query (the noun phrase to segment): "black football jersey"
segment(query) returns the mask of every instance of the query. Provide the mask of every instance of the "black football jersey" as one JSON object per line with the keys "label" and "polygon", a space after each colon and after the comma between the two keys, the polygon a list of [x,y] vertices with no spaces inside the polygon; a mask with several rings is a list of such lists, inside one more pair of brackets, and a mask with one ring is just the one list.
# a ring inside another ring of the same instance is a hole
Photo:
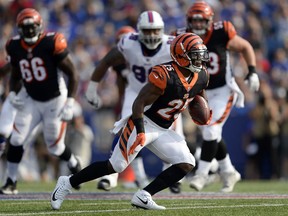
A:
{"label": "black football jersey", "polygon": [[235,29],[231,22],[225,21],[221,21],[213,23],[213,30],[209,32],[207,36],[204,41],[205,46],[206,45],[209,52],[210,61],[208,66],[208,70],[210,75],[210,80],[207,89],[212,89],[220,87],[226,85],[226,73],[232,73],[232,70],[230,64],[229,58],[229,54],[227,48],[227,44],[231,38],[232,38],[237,34]]}
{"label": "black football jersey", "polygon": [[185,78],[179,70],[177,64],[173,62],[169,62],[162,65],[160,65],[153,67],[151,72],[149,75],[149,82],[150,82],[158,87],[163,90],[163,93],[144,113],[146,116],[158,125],[164,128],[169,128],[172,124],[177,118],[179,114],[187,108],[188,103],[192,100],[194,96],[198,94],[207,87],[209,80],[209,75],[205,67],[200,73],[191,73],[191,77],[187,80]]}
{"label": "black football jersey", "polygon": [[42,35],[36,43],[30,46],[24,43],[19,36],[17,36],[8,41],[6,45],[6,49],[11,62],[12,66],[17,68],[21,73],[22,80],[27,92],[34,100],[41,101],[47,101],[60,95],[59,84],[59,75],[57,67],[58,63],[65,58],[68,54],[67,46],[67,42],[64,36],[60,33],[50,32]]}

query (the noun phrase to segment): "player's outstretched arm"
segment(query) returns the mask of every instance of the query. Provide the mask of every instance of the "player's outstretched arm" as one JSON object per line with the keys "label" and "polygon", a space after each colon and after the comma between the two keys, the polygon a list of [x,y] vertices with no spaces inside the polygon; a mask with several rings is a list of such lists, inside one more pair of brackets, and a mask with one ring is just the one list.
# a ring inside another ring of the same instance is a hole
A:
{"label": "player's outstretched arm", "polygon": [[117,66],[125,63],[126,62],[124,57],[117,47],[115,47],[106,54],[103,59],[100,60],[98,64],[95,68],[92,75],[86,91],[86,97],[88,101],[95,109],[99,109],[102,105],[102,102],[100,97],[97,92],[98,85],[106,73],[109,67],[113,66]]}
{"label": "player's outstretched arm", "polygon": [[252,46],[248,41],[241,37],[237,35],[236,34],[228,43],[227,48],[230,50],[235,51],[241,53],[246,62],[248,66],[248,73],[245,78],[246,79],[249,86],[252,91],[258,91],[260,86],[260,83],[259,78],[256,72],[256,56]]}
{"label": "player's outstretched arm", "polygon": [[61,119],[64,121],[68,121],[72,120],[73,116],[73,112],[74,100],[76,94],[78,82],[78,76],[76,72],[76,69],[72,61],[70,54],[69,54],[59,63],[58,67],[67,75],[68,79],[67,87],[68,91],[68,97],[66,102],[60,114]]}
{"label": "player's outstretched arm", "polygon": [[68,97],[75,97],[77,89],[78,81],[79,80],[74,63],[73,62],[70,54],[69,54],[59,63],[58,67],[67,75],[68,79],[67,87],[68,89]]}
{"label": "player's outstretched arm", "polygon": [[114,47],[105,55],[103,59],[101,59],[95,68],[91,77],[91,80],[96,82],[100,82],[106,73],[109,67],[113,66],[117,66],[121,64],[125,64],[126,61],[124,57],[117,47]]}

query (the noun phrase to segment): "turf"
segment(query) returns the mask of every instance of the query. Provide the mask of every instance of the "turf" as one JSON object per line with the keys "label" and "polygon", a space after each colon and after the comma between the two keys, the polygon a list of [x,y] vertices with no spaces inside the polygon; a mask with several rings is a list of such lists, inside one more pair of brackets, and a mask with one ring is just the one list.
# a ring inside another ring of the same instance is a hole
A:
{"label": "turf", "polygon": [[221,187],[220,183],[213,184],[205,188],[200,192],[196,192],[189,188],[188,183],[183,183],[182,194],[171,194],[168,189],[154,196],[154,199],[158,204],[166,206],[167,210],[161,211],[142,210],[131,207],[130,200],[136,189],[124,189],[121,185],[110,192],[104,192],[96,189],[96,182],[92,182],[84,184],[80,191],[75,191],[67,197],[62,206],[61,210],[57,211],[51,210],[49,199],[51,192],[55,186],[55,182],[46,183],[30,182],[18,182],[19,195],[0,195],[0,216],[7,215],[15,216],[20,215],[64,215],[71,216],[76,215],[80,216],[93,215],[120,215],[130,216],[151,215],[155,216],[162,215],[190,215],[201,215],[205,216],[212,215],[243,215],[247,216],[252,215],[288,215],[288,203],[287,182],[279,181],[241,181],[236,186],[232,194],[224,194],[218,192]]}

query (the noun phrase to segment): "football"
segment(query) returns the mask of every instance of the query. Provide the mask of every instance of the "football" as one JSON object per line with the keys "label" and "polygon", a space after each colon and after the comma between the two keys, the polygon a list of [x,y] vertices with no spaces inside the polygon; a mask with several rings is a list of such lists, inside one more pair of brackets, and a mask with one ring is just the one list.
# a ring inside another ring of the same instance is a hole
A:
{"label": "football", "polygon": [[206,125],[210,117],[210,109],[208,103],[205,98],[199,95],[196,95],[193,100],[189,103],[188,108],[189,113],[191,117],[194,122],[200,125]]}

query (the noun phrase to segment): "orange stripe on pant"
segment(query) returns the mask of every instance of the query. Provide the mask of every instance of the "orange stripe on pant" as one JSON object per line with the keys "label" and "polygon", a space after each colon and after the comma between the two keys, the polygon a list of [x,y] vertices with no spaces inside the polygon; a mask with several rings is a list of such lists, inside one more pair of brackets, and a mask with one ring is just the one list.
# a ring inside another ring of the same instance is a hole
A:
{"label": "orange stripe on pant", "polygon": [[231,95],[229,98],[229,99],[226,106],[225,110],[223,114],[217,121],[210,125],[212,125],[219,124],[223,122],[229,114],[232,108],[234,97],[234,95]]}
{"label": "orange stripe on pant", "polygon": [[53,144],[49,147],[54,147],[56,144],[57,146],[57,144],[64,134],[65,128],[66,130],[67,123],[66,122],[62,122],[60,131],[59,135],[54,144]]}
{"label": "orange stripe on pant", "polygon": [[130,136],[133,130],[134,126],[133,122],[131,118],[129,118],[129,119],[121,134],[119,142],[119,145],[120,143],[119,147],[123,156],[127,162],[128,164],[128,156],[127,143]]}

